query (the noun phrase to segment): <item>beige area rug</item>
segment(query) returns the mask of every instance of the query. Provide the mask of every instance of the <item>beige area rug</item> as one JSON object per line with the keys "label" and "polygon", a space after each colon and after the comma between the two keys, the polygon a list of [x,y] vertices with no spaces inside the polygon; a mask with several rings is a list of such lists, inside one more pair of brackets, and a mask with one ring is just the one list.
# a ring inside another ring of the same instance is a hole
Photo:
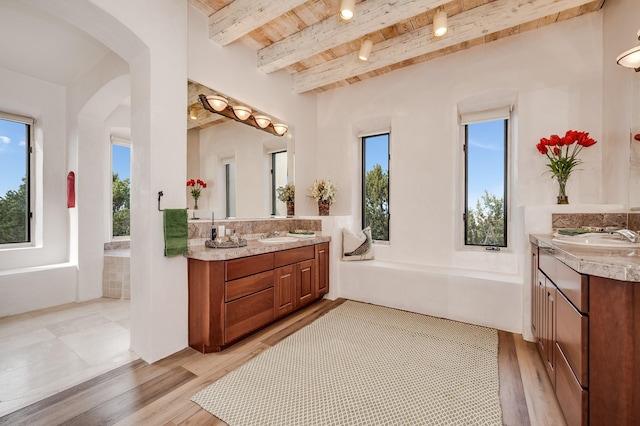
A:
{"label": "beige area rug", "polygon": [[231,426],[288,425],[502,425],[502,414],[499,396],[498,357],[498,339],[496,330],[358,302],[348,301],[341,305],[193,396],[191,400]]}

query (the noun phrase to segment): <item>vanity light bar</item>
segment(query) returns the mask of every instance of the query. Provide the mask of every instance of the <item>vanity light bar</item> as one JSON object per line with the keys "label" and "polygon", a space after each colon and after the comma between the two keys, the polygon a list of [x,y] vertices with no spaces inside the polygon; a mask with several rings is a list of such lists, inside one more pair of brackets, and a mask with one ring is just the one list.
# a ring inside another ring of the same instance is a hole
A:
{"label": "vanity light bar", "polygon": [[201,94],[199,96],[199,100],[203,107],[209,112],[218,114],[236,121],[250,126],[276,136],[283,136],[288,130],[288,125],[277,123],[272,123],[272,119],[265,115],[253,114],[253,111],[247,107],[237,105],[233,106],[228,104],[224,109],[218,110],[216,109],[210,104],[208,99],[212,97]]}

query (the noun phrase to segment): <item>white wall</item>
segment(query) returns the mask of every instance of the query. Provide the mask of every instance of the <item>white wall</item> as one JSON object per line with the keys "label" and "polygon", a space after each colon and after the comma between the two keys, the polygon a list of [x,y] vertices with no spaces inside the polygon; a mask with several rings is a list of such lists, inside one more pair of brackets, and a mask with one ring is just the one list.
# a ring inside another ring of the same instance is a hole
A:
{"label": "white wall", "polygon": [[[537,152],[535,145],[540,138],[571,129],[589,131],[599,143],[581,153],[583,171],[573,172],[568,190],[571,204],[598,203],[602,202],[602,107],[602,13],[595,13],[549,26],[542,30],[524,33],[318,95],[318,125],[317,176],[331,179],[339,188],[337,201],[332,207],[332,214],[354,216],[356,225],[360,221],[358,207],[360,198],[358,132],[383,128],[390,123],[391,131],[390,195],[391,205],[390,246],[375,246],[376,259],[447,268],[454,274],[456,270],[496,272],[495,281],[477,280],[478,289],[499,306],[522,306],[522,288],[529,278],[523,262],[526,248],[525,231],[518,205],[554,204],[558,189],[549,176],[544,174],[546,159]],[[462,100],[489,92],[514,91],[517,97],[510,164],[511,169],[510,248],[498,253],[461,250],[456,229],[462,224],[460,207],[461,144],[457,122],[457,104]],[[464,286],[442,283],[449,298],[441,308],[444,312],[457,310],[453,302],[469,296]],[[419,280],[398,297],[414,304],[416,297],[424,291]],[[500,322],[501,310],[493,310],[493,318],[466,318],[481,324]],[[522,309],[509,315],[520,330]],[[502,280],[500,274],[514,275],[519,278]],[[349,285],[341,280],[340,286]]]}
{"label": "white wall", "polygon": [[[65,126],[66,96],[64,87],[0,69],[0,110],[35,118],[33,143],[36,159],[35,179],[36,183],[36,209],[34,213],[35,246],[26,248],[0,250],[0,316],[6,315],[49,306],[53,303],[65,303],[73,300],[76,288],[76,271],[74,266],[69,264],[69,219],[66,203],[66,130]],[[58,265],[44,272],[42,265]],[[36,275],[29,274],[37,270]]]}

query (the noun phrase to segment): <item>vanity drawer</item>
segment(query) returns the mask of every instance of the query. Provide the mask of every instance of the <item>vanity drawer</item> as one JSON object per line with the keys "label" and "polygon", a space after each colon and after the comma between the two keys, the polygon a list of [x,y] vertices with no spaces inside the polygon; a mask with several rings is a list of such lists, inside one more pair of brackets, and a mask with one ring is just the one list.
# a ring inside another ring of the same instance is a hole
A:
{"label": "vanity drawer", "polygon": [[301,262],[307,260],[314,259],[315,255],[315,249],[313,245],[308,246],[275,252],[275,268],[287,265]]}
{"label": "vanity drawer", "polygon": [[565,297],[558,291],[556,300],[557,320],[556,341],[573,373],[583,387],[588,387],[588,318],[577,311]]}
{"label": "vanity drawer", "polygon": [[231,281],[225,282],[225,302],[229,302],[234,300],[274,286],[274,270],[268,271]]}
{"label": "vanity drawer", "polygon": [[225,280],[228,281],[259,273],[274,269],[274,254],[272,253],[264,254],[225,261]]}
{"label": "vanity drawer", "polygon": [[225,304],[225,344],[229,343],[236,339],[269,323],[274,319],[274,288],[267,289]]}
{"label": "vanity drawer", "polygon": [[555,344],[556,358],[556,395],[568,426],[588,425],[588,392],[582,388],[573,374],[566,360],[558,346]]}
{"label": "vanity drawer", "polygon": [[569,267],[557,259],[552,255],[554,248],[540,248],[539,253],[539,268],[556,286],[579,311],[584,313],[588,313],[588,276],[580,274]]}

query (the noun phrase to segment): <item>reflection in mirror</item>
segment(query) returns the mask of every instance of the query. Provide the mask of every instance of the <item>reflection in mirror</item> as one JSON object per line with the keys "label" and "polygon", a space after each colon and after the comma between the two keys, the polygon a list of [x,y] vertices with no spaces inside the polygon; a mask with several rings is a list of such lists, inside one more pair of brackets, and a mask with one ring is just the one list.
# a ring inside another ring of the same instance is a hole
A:
{"label": "reflection in mirror", "polygon": [[[213,211],[216,218],[254,218],[286,215],[286,204],[278,200],[274,189],[294,181],[294,128],[289,124],[287,134],[281,137],[262,130],[205,110],[198,99],[200,94],[209,95],[218,93],[211,89],[190,81],[188,85],[189,102],[186,117],[188,121],[187,156],[187,178],[199,178],[207,182],[207,186],[198,202],[199,206],[197,217],[208,219]],[[188,207],[193,208],[193,199],[189,197]],[[278,118],[273,117],[274,122],[280,122]],[[230,103],[236,102],[229,97]]]}
{"label": "reflection in mirror", "polygon": [[630,133],[629,178],[629,205],[632,210],[640,210],[640,141],[634,137],[640,133],[640,73],[634,73],[634,77],[632,87],[632,91],[631,126]]}

